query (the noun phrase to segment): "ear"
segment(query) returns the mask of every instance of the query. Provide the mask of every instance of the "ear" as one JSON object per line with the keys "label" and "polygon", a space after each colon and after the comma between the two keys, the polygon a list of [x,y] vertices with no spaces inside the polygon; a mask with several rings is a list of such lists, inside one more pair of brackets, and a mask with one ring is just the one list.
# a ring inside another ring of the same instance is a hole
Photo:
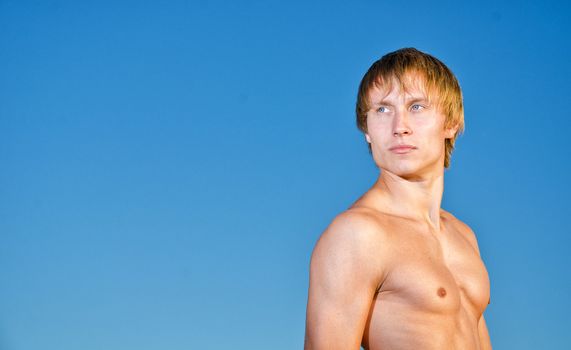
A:
{"label": "ear", "polygon": [[369,133],[365,133],[366,141],[370,144],[371,143],[371,139],[369,135],[367,134]]}
{"label": "ear", "polygon": [[448,139],[452,139],[458,130],[459,129],[459,125],[456,125],[450,128],[445,128],[444,132],[445,134],[445,138]]}

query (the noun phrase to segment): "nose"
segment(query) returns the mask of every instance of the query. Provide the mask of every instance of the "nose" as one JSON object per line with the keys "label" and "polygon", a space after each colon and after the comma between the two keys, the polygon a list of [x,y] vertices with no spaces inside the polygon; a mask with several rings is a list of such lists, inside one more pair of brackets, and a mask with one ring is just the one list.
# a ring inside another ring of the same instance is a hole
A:
{"label": "nose", "polygon": [[408,117],[406,111],[396,112],[393,124],[393,136],[399,136],[408,135],[412,134],[412,131],[409,125]]}

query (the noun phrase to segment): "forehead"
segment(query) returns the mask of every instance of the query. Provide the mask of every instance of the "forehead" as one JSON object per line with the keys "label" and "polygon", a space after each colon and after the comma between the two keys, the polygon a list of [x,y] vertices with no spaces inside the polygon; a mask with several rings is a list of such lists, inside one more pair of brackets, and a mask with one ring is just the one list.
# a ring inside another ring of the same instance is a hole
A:
{"label": "forehead", "polygon": [[369,99],[371,103],[379,100],[388,98],[405,97],[424,98],[429,99],[430,95],[431,95],[424,76],[418,73],[410,72],[401,77],[397,77],[393,76],[389,78],[378,77],[369,89]]}

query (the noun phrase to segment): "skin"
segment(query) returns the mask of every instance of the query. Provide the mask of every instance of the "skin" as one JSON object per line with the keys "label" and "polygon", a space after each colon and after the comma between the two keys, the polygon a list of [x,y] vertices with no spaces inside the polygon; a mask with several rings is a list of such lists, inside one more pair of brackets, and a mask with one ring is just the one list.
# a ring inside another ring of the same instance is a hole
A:
{"label": "skin", "polygon": [[[488,274],[481,258],[474,232],[464,223],[440,208],[444,182],[444,139],[453,137],[458,128],[444,129],[445,118],[436,104],[430,104],[422,88],[410,88],[403,92],[396,82],[390,92],[375,88],[369,93],[373,106],[368,113],[366,139],[371,144],[373,157],[381,172],[375,184],[346,211],[337,216],[322,235],[316,245],[311,258],[305,349],[358,349],[361,345],[366,349],[492,349],[483,314],[490,300],[490,287]],[[414,145],[414,149],[400,153],[389,149],[400,144]],[[422,86],[422,81],[413,75],[410,80],[418,83],[411,86]]]}

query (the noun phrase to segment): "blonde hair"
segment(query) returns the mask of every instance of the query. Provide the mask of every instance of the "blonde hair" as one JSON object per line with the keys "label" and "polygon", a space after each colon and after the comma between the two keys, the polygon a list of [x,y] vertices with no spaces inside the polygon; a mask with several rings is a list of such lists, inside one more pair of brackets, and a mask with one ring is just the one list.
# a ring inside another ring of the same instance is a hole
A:
{"label": "blonde hair", "polygon": [[[458,129],[452,138],[445,140],[445,154],[444,167],[449,168],[451,156],[457,136],[464,130],[464,115],[461,89],[455,76],[445,64],[431,55],[422,52],[414,48],[404,48],[385,55],[371,66],[361,81],[358,92],[356,107],[357,126],[363,133],[367,133],[367,112],[371,109],[371,105],[369,93],[373,87],[391,90],[394,82],[398,83],[403,91],[410,87],[411,79],[411,74],[415,74],[421,78],[424,84],[429,100],[434,99],[440,109],[446,116],[444,127],[448,129],[458,125]],[[369,152],[372,147],[369,143]]]}

